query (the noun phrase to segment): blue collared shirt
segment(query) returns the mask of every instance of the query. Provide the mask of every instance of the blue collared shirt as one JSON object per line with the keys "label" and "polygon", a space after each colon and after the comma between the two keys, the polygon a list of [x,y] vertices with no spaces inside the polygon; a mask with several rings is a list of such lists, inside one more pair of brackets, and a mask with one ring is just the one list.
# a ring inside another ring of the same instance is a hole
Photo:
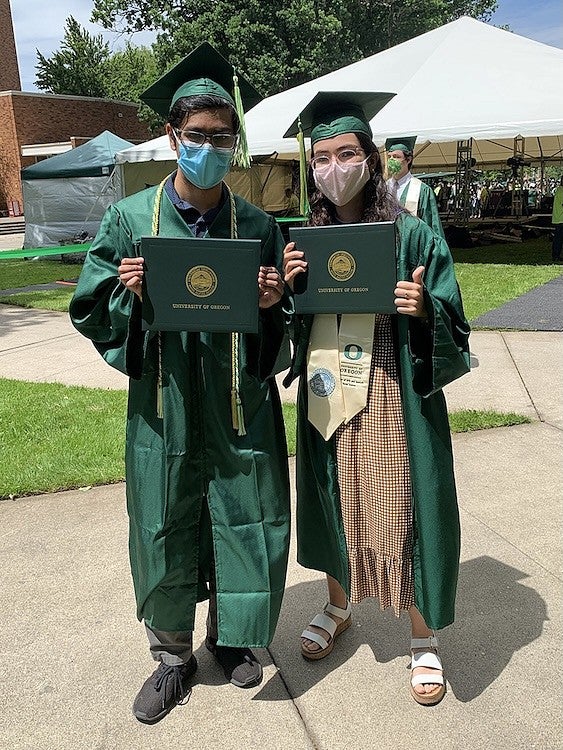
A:
{"label": "blue collared shirt", "polygon": [[218,205],[202,214],[192,205],[180,197],[174,187],[174,180],[177,172],[174,172],[168,179],[165,184],[165,190],[172,203],[184,220],[192,232],[197,237],[203,237],[206,233],[224,204],[227,197],[227,192],[223,183],[222,187],[222,191],[220,200]]}

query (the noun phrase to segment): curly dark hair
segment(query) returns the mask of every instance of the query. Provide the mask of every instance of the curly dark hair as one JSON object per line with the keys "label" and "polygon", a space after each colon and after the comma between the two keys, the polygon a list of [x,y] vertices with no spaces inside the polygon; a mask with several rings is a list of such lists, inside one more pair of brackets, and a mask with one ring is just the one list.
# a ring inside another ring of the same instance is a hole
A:
{"label": "curly dark hair", "polygon": [[[393,221],[403,210],[394,197],[388,191],[382,172],[381,160],[377,148],[368,136],[362,133],[356,133],[361,147],[368,156],[371,176],[364,188],[364,210],[360,222]],[[319,191],[314,182],[312,170],[309,166],[308,175],[308,189],[310,197],[311,216],[309,222],[309,226],[319,226],[337,223],[336,206]]]}

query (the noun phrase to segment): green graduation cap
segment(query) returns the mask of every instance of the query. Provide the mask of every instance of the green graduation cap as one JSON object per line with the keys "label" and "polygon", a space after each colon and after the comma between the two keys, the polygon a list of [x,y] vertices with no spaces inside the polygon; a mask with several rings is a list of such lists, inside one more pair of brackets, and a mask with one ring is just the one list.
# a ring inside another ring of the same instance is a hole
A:
{"label": "green graduation cap", "polygon": [[414,154],[414,148],[417,136],[398,136],[386,139],[385,146],[385,150],[388,152],[397,151],[401,151],[406,154]]}
{"label": "green graduation cap", "polygon": [[317,93],[301,112],[283,136],[286,137],[297,136],[301,130],[305,136],[310,135],[312,145],[318,141],[348,132],[363,133],[372,138],[372,133],[369,122],[391,99],[396,94],[381,92],[325,92]]}
{"label": "green graduation cap", "polygon": [[372,133],[369,122],[395,95],[394,93],[374,92],[325,92],[317,93],[304,108],[285,133],[284,137],[296,136],[299,144],[300,166],[300,213],[307,216],[309,209],[306,190],[306,178],[307,174],[304,136],[310,136],[312,145],[321,140],[331,138],[344,133],[363,133],[371,139]]}
{"label": "green graduation cap", "polygon": [[172,107],[180,98],[205,94],[215,95],[224,99],[236,109],[241,125],[239,144],[234,161],[242,166],[249,166],[250,162],[244,125],[244,113],[261,101],[263,97],[247,80],[237,74],[232,64],[227,60],[208,42],[203,42],[140,95],[140,99],[158,114],[167,118]]}

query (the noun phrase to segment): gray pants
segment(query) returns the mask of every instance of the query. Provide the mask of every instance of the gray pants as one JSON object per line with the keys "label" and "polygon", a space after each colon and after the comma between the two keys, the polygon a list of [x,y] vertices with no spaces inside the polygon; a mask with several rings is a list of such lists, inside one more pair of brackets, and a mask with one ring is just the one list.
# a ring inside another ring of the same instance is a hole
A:
{"label": "gray pants", "polygon": [[[193,652],[193,631],[165,631],[152,629],[145,622],[145,627],[149,642],[151,655],[156,661],[160,661],[167,665],[176,666],[186,663],[190,660]],[[212,570],[209,585],[209,607],[207,619],[207,636],[215,641],[218,639],[216,591],[214,571]]]}

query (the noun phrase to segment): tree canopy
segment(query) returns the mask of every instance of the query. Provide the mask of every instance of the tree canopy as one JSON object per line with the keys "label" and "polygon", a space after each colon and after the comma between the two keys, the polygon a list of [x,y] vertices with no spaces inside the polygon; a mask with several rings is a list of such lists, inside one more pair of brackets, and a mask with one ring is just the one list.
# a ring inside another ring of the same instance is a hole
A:
{"label": "tree canopy", "polygon": [[[108,30],[127,35],[150,29],[157,35],[152,50],[127,43],[124,50],[112,53],[101,35],[91,36],[71,15],[67,20],[60,50],[47,59],[38,51],[36,84],[39,88],[52,93],[107,97],[138,102],[140,93],[175,63],[203,41],[208,41],[221,53],[266,96],[299,84],[386,49],[465,15],[488,21],[497,6],[496,0],[267,0],[169,0],[93,0],[92,20]],[[154,130],[159,122],[144,105],[140,114]]]}
{"label": "tree canopy", "polygon": [[128,33],[144,30],[154,30],[158,37],[153,49],[162,72],[204,40],[209,41],[243,73],[266,96],[299,84],[402,42],[465,15],[488,21],[497,6],[496,0],[267,0],[208,0],[205,4],[198,0],[94,0],[92,19],[107,29]]}

